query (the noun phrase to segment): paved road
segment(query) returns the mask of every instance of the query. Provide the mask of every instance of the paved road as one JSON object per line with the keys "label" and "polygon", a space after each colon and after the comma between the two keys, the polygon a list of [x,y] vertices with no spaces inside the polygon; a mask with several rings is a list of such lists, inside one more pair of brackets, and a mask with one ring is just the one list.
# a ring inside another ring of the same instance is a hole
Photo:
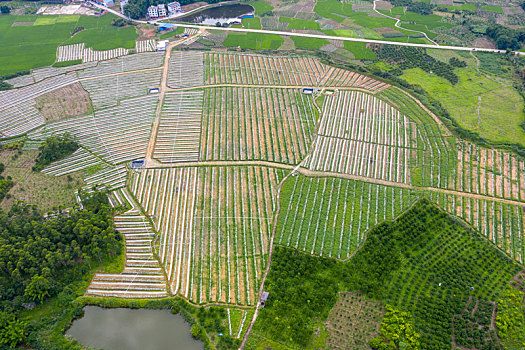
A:
{"label": "paved road", "polygon": [[[221,31],[247,33],[274,34],[284,36],[289,36],[337,40],[344,41],[369,43],[376,44],[386,44],[390,45],[403,46],[427,48],[436,48],[460,51],[476,51],[500,53],[504,53],[507,51],[503,50],[485,48],[450,46],[426,44],[409,43],[380,40],[334,36],[319,34],[298,33],[282,31],[258,29],[222,27],[218,27],[199,25],[190,24],[174,23],[175,26],[189,28],[204,29]],[[97,7],[103,9],[123,18],[128,19],[126,16],[118,12],[95,3],[90,3]],[[148,23],[145,21],[135,20],[131,20],[137,23]],[[525,55],[525,52],[512,52],[518,55]]]}

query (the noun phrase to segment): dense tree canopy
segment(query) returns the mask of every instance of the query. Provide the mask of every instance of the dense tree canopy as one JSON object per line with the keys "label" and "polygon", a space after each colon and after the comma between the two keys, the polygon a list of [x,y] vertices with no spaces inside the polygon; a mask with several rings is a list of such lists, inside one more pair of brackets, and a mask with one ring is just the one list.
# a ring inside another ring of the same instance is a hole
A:
{"label": "dense tree canopy", "polygon": [[44,169],[44,167],[48,165],[54,161],[59,160],[68,156],[77,150],[79,147],[78,143],[72,139],[68,132],[60,136],[50,136],[40,145],[39,149],[39,153],[35,161],[35,165],[33,168],[34,171],[38,171]]}

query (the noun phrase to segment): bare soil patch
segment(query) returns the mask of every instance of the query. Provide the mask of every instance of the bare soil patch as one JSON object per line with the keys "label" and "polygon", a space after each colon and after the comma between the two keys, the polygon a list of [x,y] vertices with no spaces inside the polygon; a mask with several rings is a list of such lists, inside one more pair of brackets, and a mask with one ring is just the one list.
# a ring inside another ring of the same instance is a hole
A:
{"label": "bare soil patch", "polygon": [[377,1],[376,4],[376,9],[381,10],[387,10],[387,11],[391,10],[392,6],[390,2],[388,1]]}
{"label": "bare soil patch", "polygon": [[91,103],[88,92],[82,88],[82,87],[79,83],[75,83],[50,92],[41,96],[36,99],[36,107],[40,112],[47,122],[51,122],[88,113],[91,109]]}

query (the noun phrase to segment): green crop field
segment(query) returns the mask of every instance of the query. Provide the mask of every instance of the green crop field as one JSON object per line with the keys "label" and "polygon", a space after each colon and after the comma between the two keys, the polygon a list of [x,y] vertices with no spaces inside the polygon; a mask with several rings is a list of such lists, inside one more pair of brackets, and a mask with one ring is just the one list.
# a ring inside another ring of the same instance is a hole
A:
{"label": "green crop field", "polygon": [[293,29],[305,29],[320,30],[320,27],[318,23],[312,20],[307,20],[294,18],[286,17],[280,17],[279,20],[281,22],[288,23],[288,28]]}
{"label": "green crop field", "polygon": [[256,17],[252,18],[246,18],[242,20],[242,23],[243,27],[253,29],[261,29],[261,22],[260,18]]}
{"label": "green crop field", "polygon": [[284,40],[279,35],[269,34],[250,33],[244,34],[230,33],[223,42],[224,47],[238,47],[246,49],[261,50],[273,49],[274,50],[278,49],[282,44]]}
{"label": "green crop field", "polygon": [[366,43],[355,42],[345,41],[344,44],[344,48],[349,51],[354,55],[355,59],[366,59],[375,60],[378,58],[377,57],[374,52],[366,47]]}
{"label": "green crop field", "polygon": [[499,13],[503,14],[503,10],[502,10],[501,6],[496,6],[486,5],[482,6],[482,8],[483,11]]}
{"label": "green crop field", "polygon": [[[101,17],[83,16],[21,16],[1,15],[0,20],[0,40],[2,47],[0,51],[0,75],[8,74],[39,67],[51,65],[55,60],[56,50],[59,45],[84,42],[86,46],[98,50],[112,49],[117,47],[134,48],[134,40],[138,37],[134,27],[118,28],[111,25],[114,15],[106,15]],[[30,21],[35,22],[33,26],[13,26],[13,22]],[[70,38],[70,34],[73,29],[80,26],[87,29]]]}
{"label": "green crop field", "polygon": [[294,43],[296,48],[301,49],[317,50],[318,49],[325,45],[329,44],[328,40],[324,39],[313,38],[303,37],[297,37],[293,36],[292,39]]}
{"label": "green crop field", "polygon": [[524,105],[523,100],[517,91],[511,86],[505,86],[478,73],[475,69],[468,68],[456,70],[459,80],[459,84],[453,85],[444,79],[417,69],[407,69],[401,77],[412,84],[417,84],[424,88],[434,99],[438,100],[456,121],[459,125],[468,130],[479,133],[480,136],[492,142],[507,142],[525,145],[525,132],[520,126],[524,119],[523,109]]}

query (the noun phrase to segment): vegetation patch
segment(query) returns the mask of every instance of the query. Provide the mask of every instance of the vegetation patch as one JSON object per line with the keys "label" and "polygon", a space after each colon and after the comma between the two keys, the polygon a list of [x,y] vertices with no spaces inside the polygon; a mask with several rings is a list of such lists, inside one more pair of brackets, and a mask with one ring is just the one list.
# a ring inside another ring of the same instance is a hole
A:
{"label": "vegetation patch", "polygon": [[366,43],[346,41],[344,43],[344,48],[349,51],[354,55],[355,59],[364,60],[376,60],[377,58],[376,54],[372,50],[368,48]]}
{"label": "vegetation patch", "polygon": [[35,161],[35,165],[33,168],[34,171],[39,171],[43,169],[48,165],[55,161],[62,159],[74,153],[79,147],[79,145],[76,141],[72,140],[69,134],[66,133],[60,136],[50,136],[40,145],[39,149],[39,153]]}
{"label": "vegetation patch", "polygon": [[261,16],[267,14],[273,10],[273,6],[268,3],[264,1],[256,1],[252,2],[248,2],[248,4],[255,8],[255,15]]}
{"label": "vegetation patch", "polygon": [[[454,331],[453,324],[454,315],[461,314],[470,297],[487,302],[497,300],[500,293],[521,267],[483,238],[426,200],[421,200],[395,221],[381,224],[369,232],[365,243],[349,261],[344,263],[325,258],[317,258],[302,254],[292,249],[275,247],[272,265],[265,288],[271,294],[265,307],[260,313],[253,331],[260,336],[287,346],[304,348],[313,342],[315,332],[327,319],[330,309],[335,305],[339,291],[361,291],[365,296],[392,306],[394,315],[401,311],[405,326],[413,323],[413,332],[405,333],[406,340],[416,339],[415,333],[419,334],[420,349],[439,349],[450,348]],[[392,322],[388,321],[383,333],[383,342],[389,339],[396,341],[388,327],[400,323],[393,318]]]}
{"label": "vegetation patch", "polygon": [[525,132],[520,126],[524,120],[523,110],[524,106],[523,99],[514,87],[502,84],[479,73],[473,67],[455,70],[459,82],[455,85],[436,75],[428,73],[420,69],[406,69],[400,77],[409,83],[419,85],[444,107],[450,115],[462,128],[478,134],[482,138],[494,143],[512,143],[525,146]]}
{"label": "vegetation patch", "polygon": [[327,41],[329,40],[316,38],[302,37],[293,36],[292,39],[296,48],[301,49],[313,50],[317,50],[322,47],[330,43]]}

